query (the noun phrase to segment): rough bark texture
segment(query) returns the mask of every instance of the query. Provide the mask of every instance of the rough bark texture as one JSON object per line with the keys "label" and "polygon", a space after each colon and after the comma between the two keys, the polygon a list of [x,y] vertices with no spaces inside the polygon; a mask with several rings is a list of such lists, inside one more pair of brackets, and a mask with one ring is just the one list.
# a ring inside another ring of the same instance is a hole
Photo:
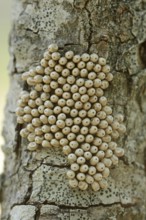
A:
{"label": "rough bark texture", "polygon": [[[146,0],[45,0],[15,0],[13,10],[13,24],[10,41],[10,48],[11,60],[10,64],[11,84],[6,111],[6,117],[4,129],[4,134],[6,142],[4,150],[6,156],[5,167],[2,183],[3,187],[2,200],[2,220],[94,220],[146,220],[146,206],[145,202],[146,190],[146,132],[146,43],[145,39],[146,35]],[[21,139],[19,133],[20,127],[16,123],[15,109],[19,93],[24,87],[21,78],[21,73],[38,64],[47,46],[52,43],[57,42],[64,52],[70,48],[77,53],[90,52],[97,52],[108,59],[114,74],[114,79],[106,94],[110,103],[113,108],[115,113],[122,112],[125,116],[127,130],[127,134],[119,140],[119,145],[124,147],[125,151],[125,155],[117,168],[112,169],[110,178],[109,179],[110,185],[108,189],[104,191],[94,192],[90,189],[85,192],[69,188],[65,173],[68,166],[67,162],[61,150],[41,150],[33,153],[27,152],[26,147],[27,143]]]}

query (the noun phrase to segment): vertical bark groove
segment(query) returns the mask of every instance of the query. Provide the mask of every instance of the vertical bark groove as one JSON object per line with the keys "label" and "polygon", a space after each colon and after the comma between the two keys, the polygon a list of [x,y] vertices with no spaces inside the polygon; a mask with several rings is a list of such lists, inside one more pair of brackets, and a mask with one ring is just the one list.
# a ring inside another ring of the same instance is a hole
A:
{"label": "vertical bark groove", "polygon": [[[130,1],[110,0],[43,0],[38,1],[26,0],[15,0],[13,10],[13,22],[10,43],[10,63],[9,67],[11,84],[5,114],[6,117],[3,134],[5,138],[5,146],[2,148],[6,156],[5,167],[2,183],[3,190],[2,195],[2,220],[103,220],[113,219],[114,220],[146,220],[146,151],[146,136],[145,132],[146,126],[146,59],[145,55],[146,45],[145,41],[146,31],[146,5],[145,1],[141,0]],[[120,113],[124,114],[127,127],[127,132],[125,136],[119,140],[118,145],[125,149],[125,156],[120,162],[118,167],[112,169],[109,181],[109,188],[104,191],[94,192],[89,189],[85,192],[70,189],[65,175],[68,164],[66,159],[63,154],[61,149],[43,149],[37,152],[31,153],[26,150],[27,142],[19,137],[20,128],[16,123],[15,111],[20,91],[29,87],[21,81],[21,74],[30,68],[38,65],[43,53],[49,44],[57,42],[62,53],[70,49],[76,53],[91,52],[97,52],[101,56],[106,57],[112,68],[114,79],[106,94],[115,114]]]}

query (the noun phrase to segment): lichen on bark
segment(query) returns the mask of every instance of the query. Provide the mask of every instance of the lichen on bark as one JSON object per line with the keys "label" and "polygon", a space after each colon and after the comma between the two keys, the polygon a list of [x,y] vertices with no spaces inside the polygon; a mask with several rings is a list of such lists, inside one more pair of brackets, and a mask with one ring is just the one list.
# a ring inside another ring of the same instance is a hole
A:
{"label": "lichen on bark", "polygon": [[[11,83],[6,109],[6,118],[4,128],[5,145],[3,148],[6,158],[4,176],[2,183],[3,190],[2,195],[2,220],[42,220],[49,219],[53,220],[66,219],[76,220],[80,219],[100,220],[104,219],[123,220],[145,220],[146,216],[146,206],[145,202],[146,190],[146,153],[146,136],[145,132],[146,126],[146,63],[145,54],[146,48],[145,44],[146,20],[145,14],[146,10],[146,0],[125,1],[116,0],[112,1],[102,0],[49,0],[33,0],[15,0],[13,8],[13,22],[10,41],[10,54],[11,58],[9,67]],[[106,57],[112,68],[114,79],[106,94],[115,114],[120,112],[124,114],[127,128],[127,132],[125,136],[119,140],[118,144],[125,149],[125,155],[118,167],[112,169],[110,179],[109,177],[110,186],[107,190],[96,193],[89,190],[85,192],[70,189],[65,174],[68,164],[61,150],[43,150],[31,153],[26,150],[27,142],[21,139],[19,134],[20,128],[16,123],[15,111],[19,94],[22,89],[26,86],[21,80],[21,74],[26,71],[31,67],[37,66],[42,56],[44,51],[49,44],[57,42],[63,53],[70,49],[75,51],[75,53],[92,52],[98,52],[100,56]]]}

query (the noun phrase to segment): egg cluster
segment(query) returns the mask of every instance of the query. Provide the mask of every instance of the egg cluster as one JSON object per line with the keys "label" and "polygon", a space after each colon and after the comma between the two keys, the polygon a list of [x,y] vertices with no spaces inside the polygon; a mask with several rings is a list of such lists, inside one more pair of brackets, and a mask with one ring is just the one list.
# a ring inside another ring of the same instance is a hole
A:
{"label": "egg cluster", "polygon": [[90,184],[94,192],[108,187],[106,178],[110,175],[110,166],[118,164],[118,157],[124,156],[124,150],[116,145],[118,144],[114,141],[119,137],[120,133],[123,133],[127,130],[123,124],[123,116],[119,114],[113,118],[112,113],[112,109],[108,104],[107,99],[104,95],[104,90],[108,89],[109,83],[114,78],[110,71],[110,66],[106,64],[106,59],[101,57],[94,53],[90,55],[86,53],[79,55],[74,55],[73,51],[67,51],[63,57],[58,51],[58,46],[55,44],[51,44],[45,53],[43,58],[40,63],[36,68],[22,74],[22,78],[30,87],[30,91],[23,91],[18,102],[18,107],[16,111],[17,117],[17,122],[24,125],[20,135],[29,141],[28,150],[33,151],[40,147],[46,148],[51,147],[57,147],[62,146],[63,152],[67,157],[70,164],[70,170],[67,171],[67,176],[69,180],[69,185],[74,188],[77,187],[82,190],[86,190]]}

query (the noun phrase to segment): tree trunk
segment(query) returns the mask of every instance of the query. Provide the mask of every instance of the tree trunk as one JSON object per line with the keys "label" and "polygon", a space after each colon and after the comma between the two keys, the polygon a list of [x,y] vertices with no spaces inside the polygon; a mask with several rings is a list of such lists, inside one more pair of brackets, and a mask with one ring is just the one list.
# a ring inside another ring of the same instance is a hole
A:
{"label": "tree trunk", "polygon": [[[145,39],[146,33],[146,0],[127,1],[121,0],[49,0],[22,0],[15,0],[13,8],[13,23],[10,40],[10,53],[11,57],[10,66],[10,75],[11,83],[6,110],[6,118],[4,128],[5,145],[3,149],[6,157],[5,162],[5,168],[2,180],[3,191],[2,194],[2,220],[62,220],[105,220],[109,219],[116,220],[146,220],[146,206],[145,202],[146,190],[146,132],[146,51],[146,43]],[[21,139],[19,134],[21,126],[17,125],[16,120],[15,111],[19,94],[25,86],[21,79],[21,74],[30,68],[38,65],[45,50],[50,43],[57,43],[63,52],[70,49],[77,53],[90,52],[97,52],[102,56],[107,58],[112,68],[114,79],[106,93],[110,104],[113,108],[115,114],[121,111],[125,116],[127,131],[126,135],[117,143],[125,149],[125,155],[120,162],[118,167],[112,169],[109,179],[109,188],[95,193],[91,190],[83,191],[70,189],[65,174],[67,167],[67,161],[61,149],[46,149],[31,153],[26,150],[27,141]]]}

